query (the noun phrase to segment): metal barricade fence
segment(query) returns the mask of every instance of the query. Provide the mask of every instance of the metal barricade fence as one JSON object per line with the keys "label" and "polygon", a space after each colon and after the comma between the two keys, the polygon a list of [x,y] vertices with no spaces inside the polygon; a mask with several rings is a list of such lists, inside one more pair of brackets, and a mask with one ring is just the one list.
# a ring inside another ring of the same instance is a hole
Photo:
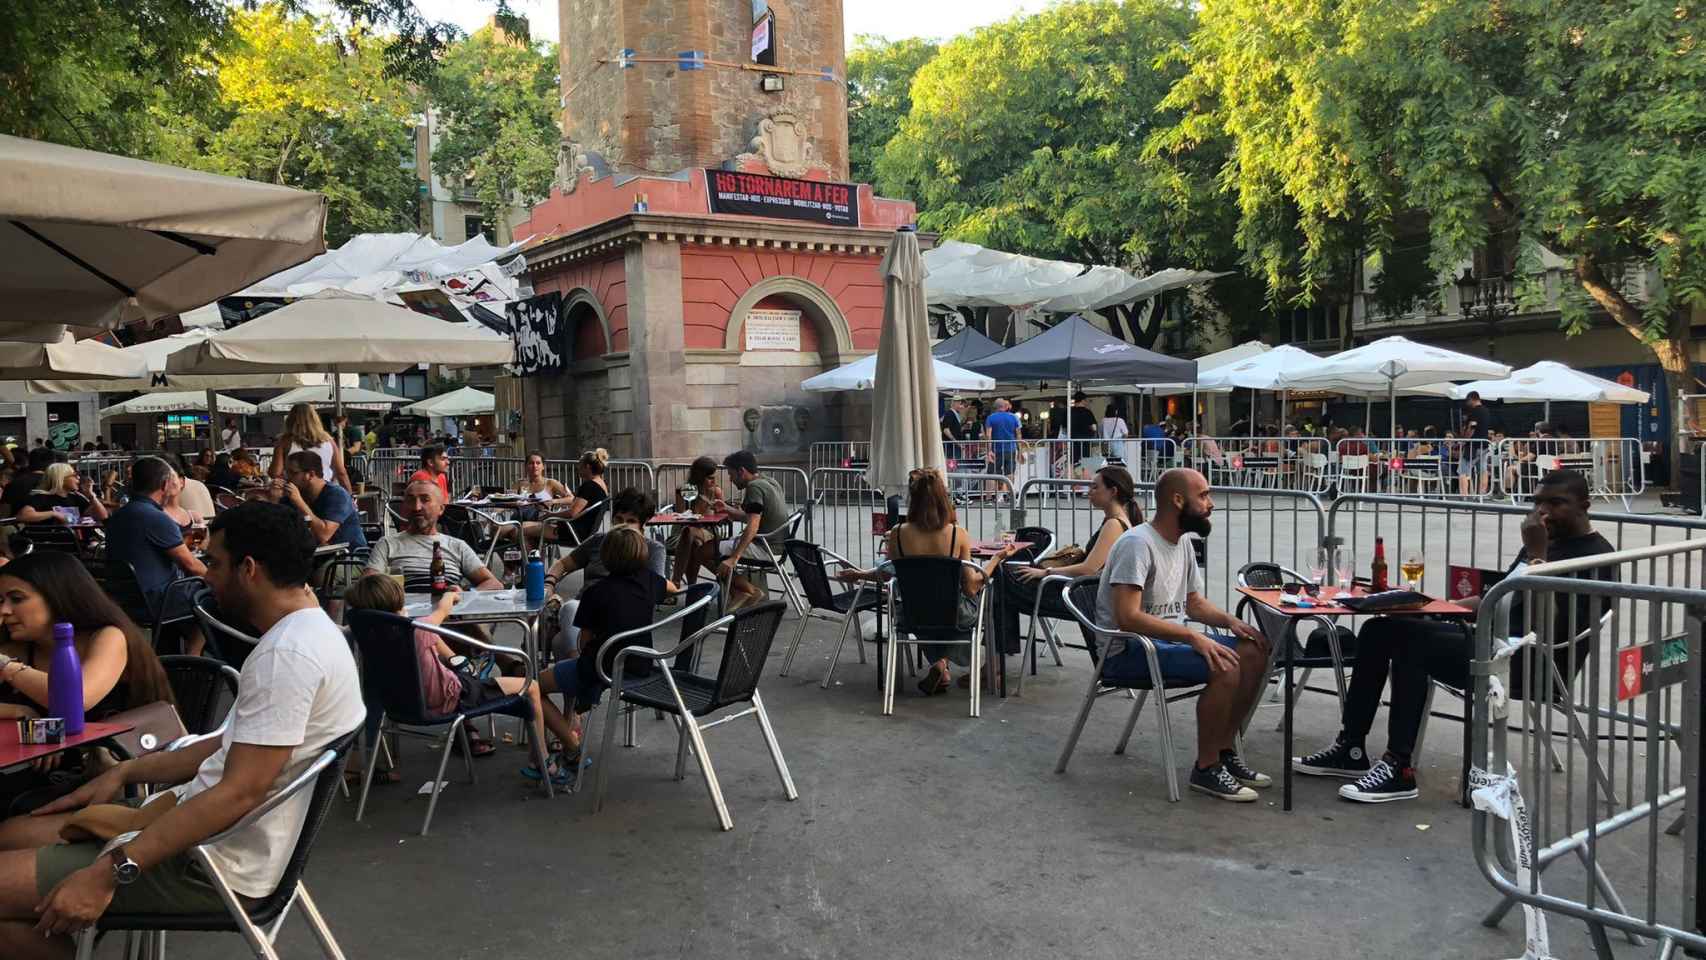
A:
{"label": "metal barricade fence", "polygon": [[822,468],[843,468],[856,469],[868,464],[870,449],[870,441],[843,441],[841,442],[815,442],[811,444],[808,453],[808,474]]}
{"label": "metal barricade fence", "polygon": [[1580,473],[1588,480],[1591,494],[1596,498],[1619,499],[1627,505],[1630,499],[1645,491],[1646,483],[1641,442],[1634,438],[1571,439],[1567,438],[1507,438],[1498,445],[1500,488],[1514,499],[1523,499],[1531,496],[1540,477],[1553,470],[1562,469]]}
{"label": "metal barricade fence", "polygon": [[1337,459],[1327,439],[1310,437],[1192,437],[1184,442],[1184,463],[1203,473],[1213,487],[1269,489],[1324,494],[1334,485]]}
{"label": "metal barricade fence", "polygon": [[[887,495],[867,483],[864,469],[819,468],[810,475],[810,496],[814,505],[809,539],[863,567],[872,567],[879,559],[878,549],[887,521]],[[994,540],[1021,525],[1015,519],[1019,512],[1012,509],[1013,489],[1007,477],[977,473],[947,473],[944,478],[949,487],[975,491],[956,497],[956,521],[978,540]],[[905,491],[899,491],[901,513],[905,513]]]}
{"label": "metal barricade fence", "polygon": [[1468,439],[1374,438],[1346,438],[1338,442],[1332,481],[1338,494],[1377,494],[1442,499],[1485,499],[1498,493],[1499,464],[1489,441]]}
{"label": "metal barricade fence", "polygon": [[[1484,598],[1476,634],[1470,726],[1474,815],[1471,836],[1476,863],[1503,900],[1483,921],[1495,926],[1513,906],[1524,907],[1530,956],[1548,957],[1549,933],[1541,911],[1585,922],[1597,957],[1611,960],[1610,931],[1656,939],[1658,957],[1706,951],[1698,897],[1700,870],[1699,800],[1701,700],[1701,619],[1706,609],[1706,541],[1662,544],[1534,567],[1493,587]],[[1502,610],[1502,599],[1522,597],[1521,617]]]}

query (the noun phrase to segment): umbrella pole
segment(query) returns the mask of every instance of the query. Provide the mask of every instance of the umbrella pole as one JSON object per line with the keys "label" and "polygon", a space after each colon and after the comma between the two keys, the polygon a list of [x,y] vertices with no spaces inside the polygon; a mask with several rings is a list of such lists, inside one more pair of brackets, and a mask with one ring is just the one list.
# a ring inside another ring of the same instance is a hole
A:
{"label": "umbrella pole", "polygon": [[[341,375],[334,365],[333,372],[334,422],[342,416],[342,404]],[[340,445],[343,438],[339,438]]]}
{"label": "umbrella pole", "polygon": [[1074,479],[1074,465],[1072,461],[1072,405],[1073,383],[1070,379],[1066,383],[1066,403],[1065,416],[1066,422],[1063,429],[1066,440],[1065,448],[1066,460],[1065,478]]}
{"label": "umbrella pole", "polygon": [[1395,382],[1395,378],[1389,380],[1388,396],[1389,408],[1389,436],[1395,436],[1396,432]]}
{"label": "umbrella pole", "polygon": [[1250,438],[1253,442],[1257,434],[1257,406],[1259,399],[1258,391],[1252,387],[1251,398],[1251,403],[1249,415]]}
{"label": "umbrella pole", "polygon": [[1192,431],[1193,437],[1199,433],[1199,414],[1198,393],[1197,389],[1193,386],[1192,397],[1192,409],[1193,413],[1192,424]]}
{"label": "umbrella pole", "polygon": [[1289,397],[1289,388],[1282,390],[1282,396],[1280,412],[1280,421],[1279,426],[1282,437],[1287,423],[1287,409]]}
{"label": "umbrella pole", "polygon": [[1543,419],[1548,422],[1550,422],[1550,399],[1544,401],[1543,408]]}
{"label": "umbrella pole", "polygon": [[219,434],[217,425],[218,421],[217,395],[216,390],[211,388],[206,390],[205,400],[209,414],[209,446],[217,450],[219,449]]}
{"label": "umbrella pole", "polygon": [[1365,394],[1365,436],[1371,432],[1372,400],[1371,395]]}

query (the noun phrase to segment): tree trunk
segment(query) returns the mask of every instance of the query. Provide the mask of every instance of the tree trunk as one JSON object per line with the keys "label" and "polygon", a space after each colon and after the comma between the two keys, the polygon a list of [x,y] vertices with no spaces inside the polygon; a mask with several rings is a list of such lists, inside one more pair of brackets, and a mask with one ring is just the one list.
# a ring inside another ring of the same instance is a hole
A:
{"label": "tree trunk", "polygon": [[[1591,255],[1580,255],[1575,259],[1574,268],[1578,280],[1591,297],[1626,331],[1650,347],[1664,372],[1671,403],[1675,404],[1680,394],[1687,391],[1691,383],[1690,359],[1687,344],[1687,321],[1674,317],[1663,338],[1647,341],[1644,317],[1607,278],[1601,265]],[[1674,489],[1680,487],[1681,471],[1680,426],[1685,420],[1685,411],[1677,406],[1672,413],[1672,428],[1666,442],[1671,453],[1669,485]]]}

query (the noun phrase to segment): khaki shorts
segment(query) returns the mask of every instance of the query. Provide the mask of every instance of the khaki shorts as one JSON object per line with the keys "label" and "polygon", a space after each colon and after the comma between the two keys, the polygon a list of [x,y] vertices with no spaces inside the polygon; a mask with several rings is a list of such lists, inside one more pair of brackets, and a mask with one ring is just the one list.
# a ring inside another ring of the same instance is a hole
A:
{"label": "khaki shorts", "polygon": [[[219,894],[206,879],[201,867],[188,854],[179,854],[143,872],[134,883],[117,887],[107,913],[126,915],[224,914],[228,910]],[[100,859],[104,842],[86,841],[38,848],[36,859],[36,882],[38,894],[44,898],[65,878]],[[139,800],[122,801],[135,807]]]}

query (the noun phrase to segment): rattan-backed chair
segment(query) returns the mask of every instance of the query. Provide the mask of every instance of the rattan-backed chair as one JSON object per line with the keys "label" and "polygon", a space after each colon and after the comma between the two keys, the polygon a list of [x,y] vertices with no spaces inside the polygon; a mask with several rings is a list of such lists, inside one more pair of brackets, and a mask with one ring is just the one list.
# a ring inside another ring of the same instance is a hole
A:
{"label": "rattan-backed chair", "polygon": [[[609,704],[605,709],[602,753],[597,757],[593,810],[600,811],[614,756],[614,733],[623,706],[659,709],[672,716],[680,728],[674,778],[683,779],[689,746],[702,771],[721,829],[730,830],[734,826],[702,734],[710,728],[750,715],[756,718],[788,800],[799,797],[757,687],[786,607],[781,601],[770,601],[724,616],[667,651],[628,643],[641,640],[662,623],[612,636],[595,662],[601,679],[611,685]],[[727,633],[716,677],[708,678],[676,668],[663,667],[663,663],[725,629]],[[630,661],[652,661],[654,669],[642,676],[633,676]],[[701,719],[730,707],[745,704],[746,708],[702,724]],[[603,664],[607,657],[614,662],[608,674]]]}
{"label": "rattan-backed chair", "polygon": [[764,584],[770,574],[774,574],[780,579],[782,588],[790,607],[803,618],[810,609],[785,567],[784,544],[796,538],[808,509],[802,508],[790,515],[781,526],[767,534],[758,534],[739,559],[728,577],[722,581],[725,605],[732,597],[732,578],[741,573],[756,574],[760,585]]}
{"label": "rattan-backed chair", "polygon": [[[977,614],[975,626],[968,633],[957,624],[963,573],[969,569],[982,579],[982,568],[976,564],[951,557],[902,557],[891,560],[894,577],[889,593],[890,625],[886,646],[886,671],[882,691],[882,715],[893,715],[900,644],[969,644],[971,650],[970,717],[979,717],[981,709],[981,681],[984,659],[984,608],[989,590],[983,588],[977,595]],[[897,615],[897,605],[905,612]]]}
{"label": "rattan-backed chair", "polygon": [[158,657],[172,691],[180,719],[189,735],[202,735],[220,728],[230,706],[227,697],[233,701],[237,695],[240,675],[234,668],[214,658],[184,655],[167,655]]}
{"label": "rattan-backed chair", "polygon": [[[257,960],[279,960],[274,944],[285,917],[294,909],[305,918],[323,957],[342,960],[342,951],[302,881],[307,861],[341,782],[348,751],[360,730],[348,733],[331,743],[305,770],[226,830],[186,851],[224,901],[228,910],[218,913],[168,915],[154,914],[128,915],[109,912],[76,936],[77,959],[91,959],[98,935],[112,931],[146,931],[161,935],[154,956],[163,954],[163,934],[167,931],[239,933]],[[230,888],[222,873],[207,853],[209,847],[247,828],[280,805],[305,791],[309,799],[306,816],[275,892],[257,901],[245,901]],[[166,749],[175,751],[218,734],[182,738]],[[108,844],[106,850],[134,839],[136,832],[122,834]]]}
{"label": "rattan-backed chair", "polygon": [[[841,624],[841,634],[821,685],[826,689],[850,628],[857,624],[859,614],[865,612],[876,614],[881,608],[883,601],[881,589],[869,589],[863,581],[852,588],[838,589],[829,572],[829,564],[853,569],[850,561],[818,545],[798,539],[790,539],[783,544],[783,555],[798,578],[807,607],[781,664],[779,676],[787,676],[808,625],[814,618]],[[858,646],[861,662],[865,661],[862,634]]]}

